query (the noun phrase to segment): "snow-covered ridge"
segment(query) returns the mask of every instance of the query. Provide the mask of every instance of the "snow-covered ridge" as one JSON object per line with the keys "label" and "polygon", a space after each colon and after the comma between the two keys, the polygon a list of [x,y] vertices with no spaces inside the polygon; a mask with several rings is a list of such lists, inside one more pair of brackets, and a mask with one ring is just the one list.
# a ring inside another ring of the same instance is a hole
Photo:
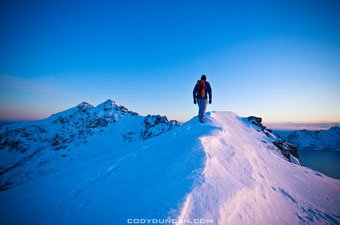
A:
{"label": "snow-covered ridge", "polygon": [[281,139],[263,126],[260,118],[248,117],[249,123],[245,118],[241,118],[232,113],[214,112],[208,115],[209,125],[218,128],[215,131],[208,133],[200,138],[206,157],[203,173],[200,178],[200,182],[195,185],[185,199],[178,217],[178,221],[192,221],[196,218],[202,218],[206,221],[213,221],[213,224],[225,225],[230,224],[262,224],[339,224],[340,220],[339,196],[340,192],[340,181],[336,180],[304,167],[289,163],[289,159],[283,149],[293,147],[293,152],[287,154],[293,154],[297,153],[295,148]]}
{"label": "snow-covered ridge", "polygon": [[145,140],[159,135],[180,125],[178,121],[169,121],[165,116],[155,115],[141,116],[137,113],[130,111],[125,107],[109,99],[95,107],[87,102],[83,102],[74,107],[52,115],[48,119],[31,122],[25,122],[6,125],[0,128],[0,190],[2,190],[31,180],[37,173],[44,176],[60,168],[53,168],[47,169],[46,165],[56,160],[65,160],[69,161],[86,155],[87,153],[81,150],[82,146],[99,135],[106,135],[112,138],[113,145],[120,143],[130,143]]}
{"label": "snow-covered ridge", "polygon": [[333,150],[340,151],[340,126],[336,126],[326,130],[322,130],[314,131],[308,130],[286,131],[276,131],[279,135],[283,137],[283,139],[290,143],[294,144],[299,150]]}
{"label": "snow-covered ridge", "polygon": [[[245,225],[259,224],[263,225],[282,224],[340,224],[340,218],[340,181],[329,177],[305,167],[295,164],[291,157],[293,153],[280,138],[273,134],[261,124],[260,118],[254,117],[242,118],[231,112],[212,112],[206,114],[206,122],[201,125],[196,117],[177,128],[156,137],[124,146],[112,146],[112,135],[95,136],[97,141],[91,140],[85,146],[89,148],[96,146],[102,153],[107,149],[116,148],[112,152],[101,157],[91,158],[59,172],[10,189],[0,193],[0,216],[4,224],[84,224],[127,224],[130,219],[155,219],[159,222],[169,218],[187,221],[193,225],[196,219],[201,219],[215,225],[241,224]],[[124,126],[130,126],[127,119]]]}

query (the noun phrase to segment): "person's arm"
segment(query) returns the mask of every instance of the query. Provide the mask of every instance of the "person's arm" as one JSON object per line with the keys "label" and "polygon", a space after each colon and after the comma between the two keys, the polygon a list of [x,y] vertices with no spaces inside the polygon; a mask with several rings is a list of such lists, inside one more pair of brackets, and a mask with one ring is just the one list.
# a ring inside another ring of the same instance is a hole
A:
{"label": "person's arm", "polygon": [[193,96],[194,104],[196,104],[196,98],[197,88],[197,84],[196,84],[193,91]]}
{"label": "person's arm", "polygon": [[212,101],[212,89],[210,85],[210,82],[209,85],[207,92],[208,90],[209,100],[210,105]]}

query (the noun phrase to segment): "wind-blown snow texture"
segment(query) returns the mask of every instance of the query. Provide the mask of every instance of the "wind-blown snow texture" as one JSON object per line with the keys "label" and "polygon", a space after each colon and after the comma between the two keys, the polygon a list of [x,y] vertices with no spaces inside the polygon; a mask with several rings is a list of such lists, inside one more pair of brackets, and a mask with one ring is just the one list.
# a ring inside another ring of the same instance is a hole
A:
{"label": "wind-blown snow texture", "polygon": [[217,224],[317,224],[321,223],[330,224],[336,224],[340,222],[340,199],[340,181],[331,178],[304,167],[289,163],[282,157],[271,143],[271,139],[254,129],[251,124],[231,113],[213,113],[209,116],[210,124],[217,128],[209,134],[200,138],[207,157],[203,173],[203,181],[201,185],[196,185],[187,197],[180,215],[180,219],[191,218],[214,218]]}
{"label": "wind-blown snow texture", "polygon": [[293,144],[299,148],[299,150],[335,150],[340,151],[340,126],[336,126],[326,130],[314,131],[308,130],[286,131],[275,131],[280,135],[288,142]]}
{"label": "wind-blown snow texture", "polygon": [[201,125],[196,117],[181,126],[153,138],[123,146],[116,147],[111,145],[113,138],[103,135],[99,141],[89,142],[84,145],[84,151],[94,148],[106,153],[80,162],[68,168],[10,189],[0,193],[1,223],[9,224],[127,224],[128,219],[141,218],[175,218],[191,222],[195,219],[205,219],[213,224],[336,224],[340,223],[340,181],[290,162],[278,147],[277,136],[267,133],[264,129],[245,118],[241,118],[231,112],[207,112],[207,122]]}

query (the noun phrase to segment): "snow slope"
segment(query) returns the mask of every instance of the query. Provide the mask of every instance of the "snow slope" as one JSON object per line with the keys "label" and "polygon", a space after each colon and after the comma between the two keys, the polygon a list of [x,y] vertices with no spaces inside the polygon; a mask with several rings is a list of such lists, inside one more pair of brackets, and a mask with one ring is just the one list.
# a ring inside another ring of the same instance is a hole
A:
{"label": "snow slope", "polygon": [[[3,224],[127,224],[130,219],[173,219],[172,222],[193,222],[200,218],[209,224],[340,224],[340,181],[309,169],[289,162],[279,149],[273,143],[277,141],[276,135],[270,135],[246,118],[241,118],[230,112],[207,112],[207,123],[200,124],[196,117],[181,126],[153,138],[116,149],[108,154],[83,161],[69,168],[0,193],[0,215]],[[112,139],[103,136],[100,148],[111,148]],[[85,144],[88,149],[96,147],[96,142]]]}
{"label": "snow slope", "polygon": [[[165,117],[155,115],[141,116],[134,112],[130,111],[125,107],[109,99],[95,107],[89,103],[83,102],[76,106],[67,110],[55,114],[44,120],[29,122],[25,122],[7,125],[0,128],[0,191],[34,180],[37,177],[50,175],[55,172],[73,165],[79,161],[94,158],[98,155],[103,155],[109,153],[115,149],[121,149],[130,144],[143,141],[159,135],[180,125],[177,121],[170,121]],[[102,146],[101,139],[111,139],[110,144],[106,148]],[[91,143],[92,148],[86,148],[87,143]]]}
{"label": "snow slope", "polygon": [[299,148],[299,150],[335,150],[340,151],[340,126],[336,126],[326,130],[322,130],[314,131],[308,130],[286,131],[276,131],[279,135],[283,137],[286,141],[293,144]]}
{"label": "snow slope", "polygon": [[214,218],[217,224],[317,224],[321,223],[330,224],[336,224],[340,222],[340,181],[331,178],[304,167],[289,163],[277,152],[267,137],[251,128],[250,124],[238,119],[236,115],[228,113],[212,113],[209,119],[211,124],[219,128],[209,135],[200,138],[207,157],[203,173],[204,181],[201,185],[196,185],[187,197],[179,218],[183,219],[202,218]]}

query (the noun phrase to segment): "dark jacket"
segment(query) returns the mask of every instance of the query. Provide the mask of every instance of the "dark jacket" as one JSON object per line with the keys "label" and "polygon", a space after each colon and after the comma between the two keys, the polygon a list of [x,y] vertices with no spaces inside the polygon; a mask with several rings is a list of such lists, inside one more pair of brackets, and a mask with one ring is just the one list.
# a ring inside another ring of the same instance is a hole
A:
{"label": "dark jacket", "polygon": [[196,82],[196,84],[193,91],[193,96],[194,100],[197,99],[207,99],[207,94],[209,95],[209,99],[212,100],[212,90],[210,85],[209,82],[206,82],[205,91],[205,96],[202,98],[198,93],[198,86]]}

